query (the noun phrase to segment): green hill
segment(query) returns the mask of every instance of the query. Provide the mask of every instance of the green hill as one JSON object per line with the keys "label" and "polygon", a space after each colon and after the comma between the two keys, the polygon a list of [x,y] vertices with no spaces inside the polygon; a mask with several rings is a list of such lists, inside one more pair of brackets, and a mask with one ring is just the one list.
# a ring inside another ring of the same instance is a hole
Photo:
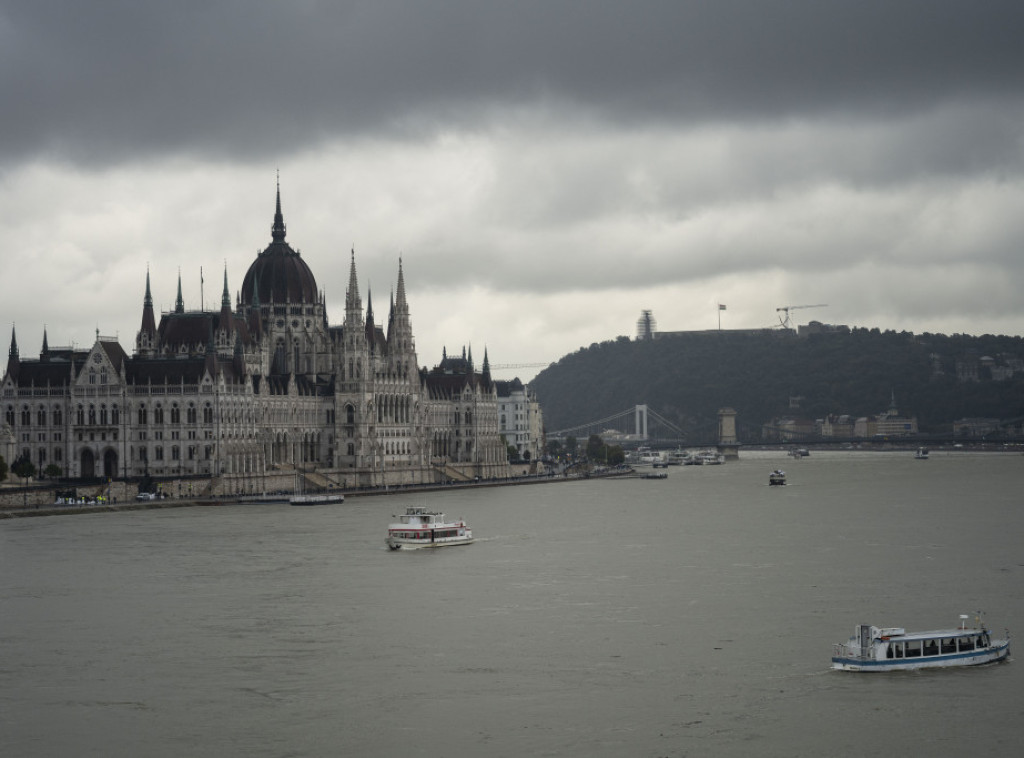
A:
{"label": "green hill", "polygon": [[780,331],[756,335],[742,332],[701,332],[661,335],[652,340],[636,341],[624,337],[578,350],[542,371],[531,383],[545,415],[545,426],[549,432],[593,422],[645,403],[670,422],[691,433],[715,427],[720,407],[736,409],[741,440],[756,441],[761,426],[781,417],[815,419],[832,415],[873,416],[886,410],[894,397],[901,416],[916,416],[921,433],[950,434],[953,421],[971,416],[1012,420],[1024,415],[1024,340],[1020,337],[923,334],[860,329],[799,337],[792,332]]}

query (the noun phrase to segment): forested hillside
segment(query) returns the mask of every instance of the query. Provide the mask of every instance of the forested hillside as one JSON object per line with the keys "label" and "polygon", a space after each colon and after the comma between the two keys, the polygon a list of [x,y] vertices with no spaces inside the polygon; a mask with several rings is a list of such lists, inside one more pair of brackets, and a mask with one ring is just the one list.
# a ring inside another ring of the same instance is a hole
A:
{"label": "forested hillside", "polygon": [[731,332],[666,335],[654,340],[634,341],[624,337],[581,349],[545,369],[531,382],[545,415],[545,426],[549,432],[595,421],[643,403],[685,430],[703,428],[715,423],[720,407],[736,409],[742,438],[751,439],[761,425],[781,417],[822,418],[829,414],[867,416],[886,411],[893,396],[901,416],[916,416],[921,432],[950,433],[952,421],[966,417],[1013,418],[1024,416],[1024,341],[1021,337],[944,335],[857,329],[847,332],[800,337],[782,331],[758,336]]}

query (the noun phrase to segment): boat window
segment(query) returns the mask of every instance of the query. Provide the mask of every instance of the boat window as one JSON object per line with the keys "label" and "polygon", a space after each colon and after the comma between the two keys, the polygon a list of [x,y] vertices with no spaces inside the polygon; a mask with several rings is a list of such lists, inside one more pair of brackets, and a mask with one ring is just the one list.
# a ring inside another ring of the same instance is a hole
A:
{"label": "boat window", "polygon": [[941,651],[943,654],[956,652],[956,645],[955,638],[946,638],[941,641]]}
{"label": "boat window", "polygon": [[975,638],[972,636],[968,637],[963,637],[959,638],[958,642],[960,651],[969,651],[975,649]]}
{"label": "boat window", "polygon": [[935,640],[928,640],[924,646],[924,655],[926,656],[939,655],[939,649],[937,644]]}
{"label": "boat window", "polygon": [[906,657],[920,657],[922,654],[922,643],[918,640],[914,640],[905,642],[905,649]]}

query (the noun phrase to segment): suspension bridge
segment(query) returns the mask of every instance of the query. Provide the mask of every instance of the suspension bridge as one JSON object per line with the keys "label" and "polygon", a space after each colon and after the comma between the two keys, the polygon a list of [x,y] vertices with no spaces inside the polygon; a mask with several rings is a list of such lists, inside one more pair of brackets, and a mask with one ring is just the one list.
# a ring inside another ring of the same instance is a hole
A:
{"label": "suspension bridge", "polygon": [[717,419],[683,429],[647,404],[639,404],[603,418],[560,430],[547,432],[548,438],[586,438],[596,434],[607,440],[615,440],[627,447],[636,444],[649,444],[661,446],[685,445],[695,447],[736,446],[735,412],[729,408],[720,410]]}

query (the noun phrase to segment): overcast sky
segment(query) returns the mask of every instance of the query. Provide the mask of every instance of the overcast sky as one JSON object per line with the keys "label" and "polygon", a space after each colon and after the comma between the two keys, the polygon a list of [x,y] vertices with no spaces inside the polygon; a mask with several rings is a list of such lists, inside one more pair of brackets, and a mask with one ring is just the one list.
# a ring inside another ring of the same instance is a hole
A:
{"label": "overcast sky", "polygon": [[[172,309],[180,270],[186,308],[219,307],[225,265],[233,299],[255,254],[269,244],[278,170],[289,243],[301,252],[326,296],[331,324],[342,322],[350,252],[354,246],[364,306],[370,290],[378,323],[383,321],[401,257],[421,366],[466,346],[495,364],[547,363],[594,342],[634,335],[641,310],[651,309],[660,331],[777,325],[781,306],[828,304],[792,312],[794,319],[919,332],[1024,334],[1024,3],[975,0],[638,1],[392,2],[269,1],[141,3],[136,0],[1,0],[0,10],[0,220],[6,241],[0,283],[0,323],[16,326],[22,356],[38,356],[45,324],[50,345],[91,345],[97,329],[133,350],[148,267],[157,309]],[[539,368],[498,373],[529,380]]]}

